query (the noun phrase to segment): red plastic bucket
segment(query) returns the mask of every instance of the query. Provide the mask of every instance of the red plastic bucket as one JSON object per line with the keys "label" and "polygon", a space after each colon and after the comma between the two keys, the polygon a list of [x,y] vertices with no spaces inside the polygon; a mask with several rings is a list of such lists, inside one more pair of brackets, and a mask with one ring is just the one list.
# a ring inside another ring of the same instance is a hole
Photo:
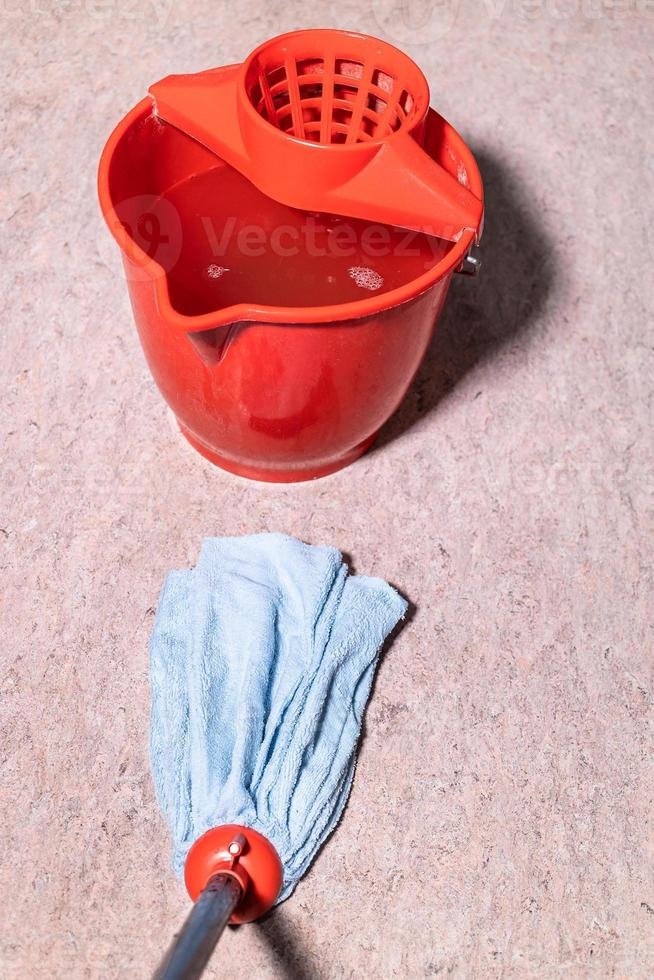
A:
{"label": "red plastic bucket", "polygon": [[[144,99],[123,119],[107,142],[99,167],[99,196],[104,217],[123,254],[124,267],[139,336],[153,377],[189,442],[216,465],[248,478],[278,482],[308,480],[336,471],[361,455],[403,398],[426,351],[454,271],[460,266],[474,241],[474,232],[465,230],[457,242],[445,244],[444,253],[427,271],[394,288],[352,301],[312,306],[282,306],[244,300],[216,309],[195,311],[177,300],[171,284],[183,244],[183,225],[173,207],[160,207],[177,184],[219,167],[231,169],[200,143],[155,117],[151,98]],[[482,196],[481,179],[472,154],[455,131],[433,109],[428,111],[424,131],[424,149],[456,178],[464,171],[469,189],[478,197]]]}

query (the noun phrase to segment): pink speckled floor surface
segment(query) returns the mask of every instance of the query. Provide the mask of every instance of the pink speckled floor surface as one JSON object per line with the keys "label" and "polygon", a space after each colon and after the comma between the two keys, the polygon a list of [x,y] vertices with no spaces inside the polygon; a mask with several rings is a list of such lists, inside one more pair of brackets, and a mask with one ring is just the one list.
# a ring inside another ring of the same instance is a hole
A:
{"label": "pink speckled floor surface", "polygon": [[[226,935],[208,975],[227,978],[650,977],[654,974],[652,578],[652,240],[646,214],[654,193],[651,164],[653,11],[642,0],[412,4],[387,0],[299,3],[43,2],[2,3],[1,315],[2,567],[0,974],[4,978],[135,978],[148,976],[185,913],[187,898],[169,868],[169,844],[149,777],[147,644],[160,585],[167,570],[192,564],[204,535],[279,530],[347,551],[357,571],[384,576],[410,598],[416,611],[381,663],[353,790],[342,824],[294,896],[264,923]],[[270,33],[318,24],[382,34],[407,50],[428,73],[434,103],[476,150],[486,184],[488,213],[481,278],[456,281],[442,323],[415,385],[373,451],[342,473],[307,486],[265,487],[230,478],[203,461],[177,435],[142,358],[115,249],[101,221],[94,191],[97,157],[114,122],[162,75],[237,61]]]}

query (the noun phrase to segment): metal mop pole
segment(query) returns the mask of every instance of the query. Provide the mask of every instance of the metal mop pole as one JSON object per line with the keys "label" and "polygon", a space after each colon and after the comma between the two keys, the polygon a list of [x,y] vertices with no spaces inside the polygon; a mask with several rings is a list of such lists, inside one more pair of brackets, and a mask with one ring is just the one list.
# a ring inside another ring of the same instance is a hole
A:
{"label": "metal mop pole", "polygon": [[197,980],[201,975],[214,949],[216,944],[243,894],[240,884],[233,875],[217,873],[210,878],[192,908],[179,934],[174,940],[162,964],[154,975],[153,980]]}

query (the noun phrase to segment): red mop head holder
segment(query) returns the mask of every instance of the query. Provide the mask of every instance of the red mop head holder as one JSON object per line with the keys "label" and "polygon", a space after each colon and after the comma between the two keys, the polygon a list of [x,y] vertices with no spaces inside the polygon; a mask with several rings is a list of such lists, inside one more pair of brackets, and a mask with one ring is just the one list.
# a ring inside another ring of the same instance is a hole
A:
{"label": "red mop head holder", "polygon": [[208,831],[193,844],[187,856],[184,872],[185,883],[191,899],[195,901],[203,890],[212,876],[216,874],[229,874],[237,880],[242,890],[242,897],[229,921],[235,924],[250,922],[264,915],[274,904],[281,890],[283,875],[282,864],[274,847],[264,836],[253,830],[239,825],[222,825]]}
{"label": "red mop head holder", "polygon": [[466,231],[479,238],[483,213],[482,200],[471,191],[466,167],[449,166],[460,156],[461,137],[442,119],[443,158],[437,163],[422,147],[425,120],[429,109],[429,87],[419,67],[398,49],[380,39],[345,31],[304,29],[266,41],[241,64],[190,75],[171,75],[150,87],[157,115],[217,153],[272,199],[298,209],[331,213],[409,228],[456,242]]}

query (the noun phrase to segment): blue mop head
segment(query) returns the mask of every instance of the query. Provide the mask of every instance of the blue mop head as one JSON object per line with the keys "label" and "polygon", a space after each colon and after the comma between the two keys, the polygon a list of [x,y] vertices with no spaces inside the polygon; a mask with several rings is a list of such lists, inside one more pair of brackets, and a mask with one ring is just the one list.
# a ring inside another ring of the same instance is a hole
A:
{"label": "blue mop head", "polygon": [[208,829],[226,823],[243,824],[260,832],[275,845],[285,872],[280,900],[287,898],[338,821],[347,800],[355,768],[357,742],[381,645],[408,607],[404,599],[380,579],[349,575],[336,548],[309,546],[282,534],[261,534],[247,537],[204,540],[198,565],[192,570],[171,572],[165,580],[151,642],[151,763],[157,794],[173,838],[173,867],[181,875],[190,845]]}

